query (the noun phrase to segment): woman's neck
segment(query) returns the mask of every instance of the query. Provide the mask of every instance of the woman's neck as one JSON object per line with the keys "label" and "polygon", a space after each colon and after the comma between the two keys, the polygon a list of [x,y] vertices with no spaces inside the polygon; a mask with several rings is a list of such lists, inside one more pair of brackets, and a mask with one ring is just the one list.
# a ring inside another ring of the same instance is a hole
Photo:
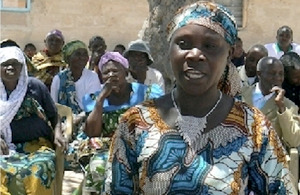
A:
{"label": "woman's neck", "polygon": [[73,78],[74,78],[74,82],[78,81],[81,77],[83,72],[83,68],[82,70],[80,69],[73,68],[73,70],[71,67],[70,71],[71,70]]}
{"label": "woman's neck", "polygon": [[11,92],[16,88],[18,81],[17,79],[17,81],[5,82],[3,80],[3,83],[5,87],[6,91],[10,91]]}
{"label": "woman's neck", "polygon": [[[215,89],[211,89],[204,93],[200,95],[191,95],[185,92],[184,90],[180,89],[175,89],[174,94],[177,105],[183,115],[192,115],[197,117],[201,117],[207,114],[216,103],[218,100],[220,96],[219,90],[216,87]],[[194,109],[197,108],[199,109]]]}

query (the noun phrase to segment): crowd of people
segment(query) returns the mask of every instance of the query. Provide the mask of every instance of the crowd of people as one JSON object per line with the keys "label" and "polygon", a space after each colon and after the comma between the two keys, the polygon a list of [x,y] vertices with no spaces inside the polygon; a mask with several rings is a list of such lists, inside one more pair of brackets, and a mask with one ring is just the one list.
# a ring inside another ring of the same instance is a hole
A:
{"label": "crowd of people", "polygon": [[[49,195],[54,193],[55,165],[55,147],[61,147],[65,152],[65,169],[84,173],[84,179],[73,194],[80,194],[85,190],[97,194],[241,194],[251,195],[272,194],[297,194],[293,173],[289,171],[287,154],[290,148],[300,147],[300,45],[293,42],[293,32],[291,28],[284,25],[277,30],[276,42],[265,44],[253,44],[246,52],[243,48],[243,42],[238,32],[234,17],[228,9],[216,3],[199,1],[180,8],[167,26],[169,47],[168,54],[175,79],[174,88],[167,94],[162,73],[151,66],[155,60],[147,42],[139,39],[129,43],[127,48],[122,44],[118,44],[109,52],[104,38],[97,35],[90,38],[88,45],[80,40],[66,42],[63,33],[55,28],[45,35],[45,48],[40,51],[31,43],[26,44],[23,51],[15,41],[8,39],[1,41],[0,56],[1,77],[0,84],[0,124],[1,133],[0,144],[1,194],[40,194]],[[65,119],[59,116],[55,104],[61,104],[71,108],[73,115],[73,131],[71,140],[65,140],[63,125]]]}

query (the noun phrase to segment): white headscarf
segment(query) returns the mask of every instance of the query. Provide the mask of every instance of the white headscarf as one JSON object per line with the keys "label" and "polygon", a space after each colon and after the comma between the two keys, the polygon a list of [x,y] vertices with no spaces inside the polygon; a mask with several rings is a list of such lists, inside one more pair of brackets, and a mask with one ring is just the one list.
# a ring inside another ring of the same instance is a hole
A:
{"label": "white headscarf", "polygon": [[17,47],[5,47],[0,49],[0,64],[10,59],[15,59],[19,62],[23,64],[19,79],[16,87],[9,96],[7,100],[7,94],[2,80],[2,76],[0,74],[0,131],[1,135],[4,139],[8,145],[10,150],[15,149],[15,145],[12,142],[12,133],[10,125],[13,119],[20,107],[24,99],[27,90],[28,82],[28,78],[26,62],[23,52]]}

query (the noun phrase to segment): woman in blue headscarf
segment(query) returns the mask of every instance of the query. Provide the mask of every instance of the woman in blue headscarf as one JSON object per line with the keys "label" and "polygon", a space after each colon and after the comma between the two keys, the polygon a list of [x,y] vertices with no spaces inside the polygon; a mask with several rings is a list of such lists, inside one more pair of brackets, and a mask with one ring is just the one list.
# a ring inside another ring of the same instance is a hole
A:
{"label": "woman in blue headscarf", "polygon": [[150,194],[154,195],[171,194],[296,194],[288,169],[283,147],[270,123],[259,110],[235,99],[231,96],[218,90],[218,83],[223,74],[226,67],[230,63],[237,34],[237,30],[234,17],[225,7],[211,2],[204,2],[200,1],[181,8],[173,18],[168,27],[170,45],[169,50],[170,61],[176,81],[176,86],[171,93],[154,100],[145,102],[129,109],[123,115],[114,136],[111,146],[106,167],[106,179],[104,188],[105,194]]}

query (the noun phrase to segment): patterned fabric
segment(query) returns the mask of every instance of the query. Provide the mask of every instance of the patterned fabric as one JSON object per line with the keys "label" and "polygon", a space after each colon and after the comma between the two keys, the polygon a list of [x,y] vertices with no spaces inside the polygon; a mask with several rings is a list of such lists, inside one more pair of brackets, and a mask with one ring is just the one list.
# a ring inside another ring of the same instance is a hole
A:
{"label": "patterned fabric", "polygon": [[48,195],[53,195],[53,182],[55,175],[55,153],[53,149],[53,145],[47,140],[43,138],[39,138],[41,139],[15,145],[17,146],[16,153],[8,157],[0,156],[1,182],[0,190],[0,194],[10,194],[12,195],[17,194]]}
{"label": "patterned fabric", "polygon": [[0,48],[0,64],[10,59],[15,59],[22,64],[22,68],[16,88],[10,93],[12,94],[7,94],[6,88],[2,80],[1,73],[0,76],[0,132],[1,136],[5,141],[11,151],[15,150],[15,146],[12,142],[12,133],[10,125],[14,117],[18,111],[22,103],[26,93],[28,85],[28,79],[27,68],[24,55],[22,51],[17,47],[7,47],[3,48]]}
{"label": "patterned fabric", "polygon": [[230,45],[234,45],[237,37],[237,29],[235,19],[229,10],[221,5],[216,4],[211,2],[202,2],[200,1],[193,4],[179,9],[173,19],[168,26],[168,40],[170,40],[174,32],[178,29],[189,24],[195,24],[199,25],[204,26],[214,31],[222,36]]}
{"label": "patterned fabric", "polygon": [[[53,195],[53,187],[52,182],[55,176],[55,153],[53,149],[53,144],[47,139],[40,137],[39,139],[31,141],[16,144],[16,152],[11,155],[5,156],[0,156],[1,182],[0,192],[4,194],[30,194],[37,195],[41,194],[46,195]],[[48,120],[43,109],[37,101],[31,97],[26,96],[13,120],[20,120],[23,118],[31,117],[33,115],[37,115],[44,120]]]}
{"label": "patterned fabric", "polygon": [[58,75],[60,79],[60,83],[58,95],[58,103],[69,106],[74,114],[79,114],[82,110],[78,104],[78,103],[76,100],[76,92],[74,78],[72,77],[72,73],[70,69],[66,69],[58,74]]}
{"label": "patterned fabric", "polygon": [[296,194],[288,170],[284,149],[270,123],[259,110],[235,99],[234,105],[227,117],[221,124],[201,136],[196,144],[189,146],[176,129],[169,127],[167,123],[161,119],[153,101],[145,102],[128,110],[123,116],[112,142],[108,159],[104,194],[149,194],[154,195],[173,194],[248,194],[252,191],[256,194]]}
{"label": "patterned fabric", "polygon": [[43,108],[41,106],[36,100],[31,97],[27,96],[26,96],[23,101],[17,113],[14,118],[14,120],[19,120],[23,118],[24,117],[29,117],[34,114],[38,115],[37,116],[45,121],[47,121],[47,118]]}
{"label": "patterned fabric", "polygon": [[120,117],[128,108],[123,108],[123,109],[112,111],[104,113],[102,117],[103,123],[102,132],[104,137],[112,137],[115,130],[117,128]]}
{"label": "patterned fabric", "polygon": [[30,58],[26,55],[24,55],[26,59],[27,68],[28,76],[34,76],[34,72],[35,74],[37,71],[37,70],[33,64]]}
{"label": "patterned fabric", "polygon": [[[132,83],[132,92],[129,103],[126,103],[120,106],[110,105],[107,100],[104,101],[103,108],[103,114],[102,116],[103,124],[102,128],[103,136],[102,138],[92,138],[93,140],[89,142],[94,144],[84,147],[95,148],[99,151],[92,150],[93,154],[90,160],[89,159],[89,164],[86,168],[86,186],[83,187],[94,192],[100,192],[104,183],[104,169],[107,161],[108,153],[108,147],[111,142],[111,138],[117,128],[120,119],[123,113],[133,106],[145,100],[147,100],[160,97],[164,93],[158,85],[154,85],[148,86],[138,83]],[[90,95],[87,95],[86,98],[90,97]],[[97,141],[99,143],[96,146]],[[84,101],[87,103],[88,101]]]}
{"label": "patterned fabric", "polygon": [[79,163],[79,159],[83,156],[84,152],[79,149],[84,147],[83,146],[86,142],[90,141],[89,140],[88,136],[84,133],[82,128],[74,128],[76,129],[76,133],[73,133],[71,141],[69,142],[68,149],[66,152],[65,157],[65,162],[64,166],[65,170],[80,171],[82,170],[82,168]]}
{"label": "patterned fabric", "polygon": [[[76,115],[82,112],[83,111],[76,100],[76,92],[74,80],[72,76],[71,70],[67,68],[67,69],[59,73],[58,75],[60,79],[60,85],[58,95],[58,103],[65,105],[71,108],[72,109],[72,113]],[[83,132],[84,125],[86,118],[84,118],[81,122],[74,127],[72,134],[72,141],[69,142],[68,150],[67,150],[66,154],[65,169],[70,170],[81,170],[81,168],[79,164],[78,163],[79,156],[78,155],[78,151],[81,144],[87,140],[88,140],[88,136]]]}
{"label": "patterned fabric", "polygon": [[119,52],[106,52],[101,58],[98,65],[100,71],[102,71],[102,69],[103,65],[110,61],[114,61],[119,63],[127,69],[129,67],[128,60],[122,56]]}
{"label": "patterned fabric", "polygon": [[48,56],[46,49],[45,51],[38,52],[37,54],[32,57],[32,62],[34,66],[34,68],[38,71],[34,73],[35,77],[42,81],[44,83],[48,86],[51,84],[53,78],[59,71],[60,70],[64,69],[67,65],[64,61],[63,58],[62,53],[57,54],[53,56]]}
{"label": "patterned fabric", "polygon": [[74,41],[72,41],[68,43],[63,47],[62,51],[64,60],[67,62],[67,59],[71,56],[74,51],[81,48],[83,49],[87,49],[86,45],[82,41],[76,40]]}

